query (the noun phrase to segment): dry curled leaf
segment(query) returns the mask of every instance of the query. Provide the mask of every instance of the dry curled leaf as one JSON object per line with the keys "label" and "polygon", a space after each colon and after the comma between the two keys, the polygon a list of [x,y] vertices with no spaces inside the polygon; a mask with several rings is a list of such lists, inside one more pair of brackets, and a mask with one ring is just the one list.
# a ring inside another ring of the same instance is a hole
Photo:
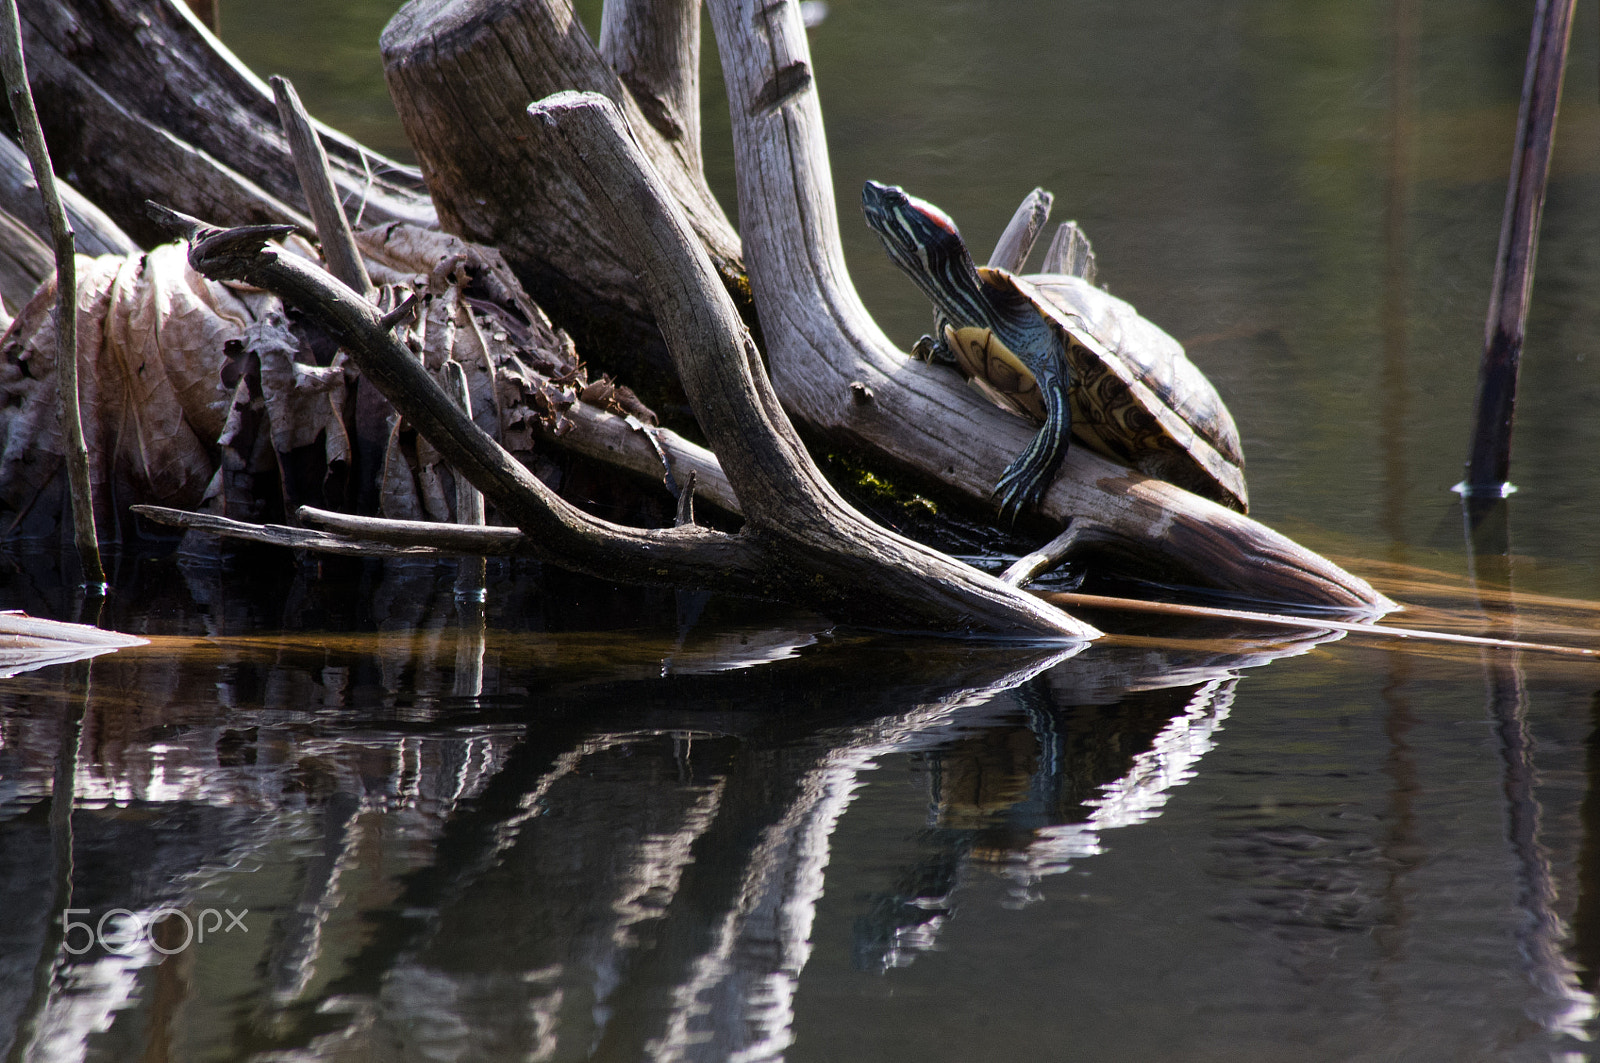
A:
{"label": "dry curled leaf", "polygon": [[[328,338],[294,323],[275,296],[245,284],[212,282],[191,270],[181,243],[126,257],[79,258],[79,377],[98,518],[109,534],[117,534],[117,515],[133,503],[209,508],[245,519],[279,519],[302,502],[346,508],[363,498],[391,517],[452,519],[454,474],[345,363]],[[395,330],[439,378],[449,361],[465,370],[473,419],[523,460],[530,460],[537,435],[563,435],[575,425],[565,413],[579,400],[655,423],[655,415],[608,377],[591,383],[571,343],[522,292],[497,252],[438,233],[392,224],[357,235],[386,311],[414,292],[423,297],[416,316]],[[53,276],[28,300],[0,342],[0,537],[58,537],[66,513],[62,436],[57,421]],[[315,251],[301,240],[289,250],[309,258]]]}
{"label": "dry curled leaf", "polygon": [[[111,501],[138,500],[176,506],[196,506],[214,475],[213,447],[225,424],[233,389],[225,385],[218,371],[225,345],[239,340],[265,296],[244,297],[189,270],[182,247],[169,245],[143,255],[79,260],[78,339],[80,398],[99,519],[113,528]],[[34,312],[36,303],[54,300],[53,283],[41,288],[0,344],[0,509],[12,513],[12,532],[53,534],[62,488],[57,476],[63,445],[56,417],[55,330],[51,314]]]}

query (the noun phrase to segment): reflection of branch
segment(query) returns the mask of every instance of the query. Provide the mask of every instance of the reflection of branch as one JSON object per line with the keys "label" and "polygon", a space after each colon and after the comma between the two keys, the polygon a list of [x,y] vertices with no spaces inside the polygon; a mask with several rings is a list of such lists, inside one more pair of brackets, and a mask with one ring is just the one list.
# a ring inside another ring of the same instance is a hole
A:
{"label": "reflection of branch", "polygon": [[287,912],[278,928],[282,936],[273,947],[267,962],[272,1008],[280,1009],[297,1002],[317,972],[317,962],[321,955],[323,926],[341,899],[341,875],[356,864],[356,851],[361,841],[358,819],[362,808],[360,796],[342,790],[333,794],[321,810],[323,831],[322,850],[305,863],[303,885],[298,903]]}
{"label": "reflection of branch", "polygon": [[[704,1058],[776,1059],[792,1040],[793,1003],[801,973],[812,953],[812,926],[830,858],[831,836],[858,786],[858,775],[886,755],[934,748],[948,741],[953,724],[970,725],[971,717],[962,711],[991,703],[998,695],[1029,681],[1071,654],[1059,654],[1034,660],[992,682],[951,693],[937,701],[854,728],[835,739],[820,757],[783,783],[788,795],[777,819],[754,830],[756,815],[769,815],[775,808],[761,801],[724,809],[716,829],[744,844],[742,874],[722,883],[727,894],[717,899],[721,912],[697,954],[673,975],[672,1007],[660,1036],[648,1044],[648,1057],[663,1062]],[[748,757],[748,770],[769,775],[764,757]],[[768,779],[756,789],[769,792],[777,781]]]}
{"label": "reflection of branch", "polygon": [[1213,737],[1231,710],[1238,678],[1214,679],[1198,688],[1181,715],[1174,717],[1152,741],[1149,748],[1137,754],[1127,773],[1102,787],[1097,795],[1084,803],[1092,809],[1085,822],[1042,828],[1028,850],[1025,859],[1012,873],[1027,887],[1042,876],[1064,872],[1075,859],[1101,852],[1101,836],[1105,830],[1132,825],[1158,816],[1174,789],[1194,777],[1197,761],[1214,747]]}
{"label": "reflection of branch", "polygon": [[74,868],[72,814],[76,791],[77,764],[83,720],[90,697],[92,661],[74,663],[67,672],[67,716],[62,720],[60,741],[53,775],[49,821],[53,859],[54,893],[34,974],[32,994],[16,1027],[15,1036],[7,1063],[19,1063],[34,1058],[33,1049],[42,1033],[66,930],[67,910],[72,907],[73,875]]}

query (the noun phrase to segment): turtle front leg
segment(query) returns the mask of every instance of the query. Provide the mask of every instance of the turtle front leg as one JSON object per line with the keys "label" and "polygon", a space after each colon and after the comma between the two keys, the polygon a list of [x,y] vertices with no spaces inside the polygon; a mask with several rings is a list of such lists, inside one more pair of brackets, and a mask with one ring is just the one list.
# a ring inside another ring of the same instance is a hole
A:
{"label": "turtle front leg", "polygon": [[950,365],[957,364],[957,355],[948,345],[945,334],[949,322],[941,315],[936,315],[934,334],[926,334],[920,337],[911,350],[912,356],[924,362],[931,364],[936,363]]}
{"label": "turtle front leg", "polygon": [[1023,453],[1008,466],[997,483],[994,494],[999,502],[1000,518],[1011,526],[1023,510],[1036,505],[1052,483],[1067,452],[1070,436],[1071,419],[1067,381],[1063,372],[1052,372],[1038,380],[1046,412],[1045,422]]}

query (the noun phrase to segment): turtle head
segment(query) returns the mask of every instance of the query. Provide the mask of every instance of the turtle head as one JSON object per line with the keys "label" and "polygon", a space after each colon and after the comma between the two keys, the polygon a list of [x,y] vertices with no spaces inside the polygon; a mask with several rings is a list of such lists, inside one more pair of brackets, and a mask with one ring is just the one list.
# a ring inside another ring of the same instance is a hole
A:
{"label": "turtle head", "polygon": [[905,193],[902,188],[868,180],[863,189],[863,210],[868,225],[877,233],[890,257],[940,309],[948,309],[952,303],[965,302],[963,296],[980,291],[980,282],[973,262],[953,221],[936,206]]}

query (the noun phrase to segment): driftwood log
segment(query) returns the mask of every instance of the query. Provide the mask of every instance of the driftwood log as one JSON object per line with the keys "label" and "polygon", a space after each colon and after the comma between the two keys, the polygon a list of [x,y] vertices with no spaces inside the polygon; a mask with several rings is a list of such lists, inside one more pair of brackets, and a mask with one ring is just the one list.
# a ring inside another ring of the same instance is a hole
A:
{"label": "driftwood log", "polygon": [[[270,89],[212,36],[182,1],[167,0],[22,0],[23,35],[31,83],[57,169],[147,247],[160,241],[161,233],[145,218],[143,204],[151,198],[223,225],[284,222],[308,225],[295,171]],[[437,218],[416,171],[385,158],[333,130],[320,127],[341,196],[367,226],[394,220],[432,226]]]}
{"label": "driftwood log", "polygon": [[[0,299],[12,312],[22,307],[54,268],[50,244],[52,238],[37,184],[22,148],[8,138],[0,135]],[[73,233],[79,255],[130,254],[139,248],[113,220],[79,192],[58,178],[57,189]]]}
{"label": "driftwood log", "polygon": [[759,353],[684,213],[668,194],[609,99],[597,94],[562,93],[531,107],[539,150],[572,177],[594,206],[595,218],[639,271],[689,399],[745,510],[745,526],[736,536],[688,524],[658,531],[627,528],[590,517],[561,500],[469,420],[382,323],[375,307],[306,261],[263,247],[261,228],[200,232],[190,254],[195,268],[216,279],[241,279],[276,292],[338,336],[365,373],[437,449],[525,533],[541,555],[574,569],[628,582],[673,582],[806,604],[841,619],[882,627],[1065,639],[1093,638],[1096,630],[943,554],[879,528],[845,504],[818,471],[778,405],[762,370]]}

